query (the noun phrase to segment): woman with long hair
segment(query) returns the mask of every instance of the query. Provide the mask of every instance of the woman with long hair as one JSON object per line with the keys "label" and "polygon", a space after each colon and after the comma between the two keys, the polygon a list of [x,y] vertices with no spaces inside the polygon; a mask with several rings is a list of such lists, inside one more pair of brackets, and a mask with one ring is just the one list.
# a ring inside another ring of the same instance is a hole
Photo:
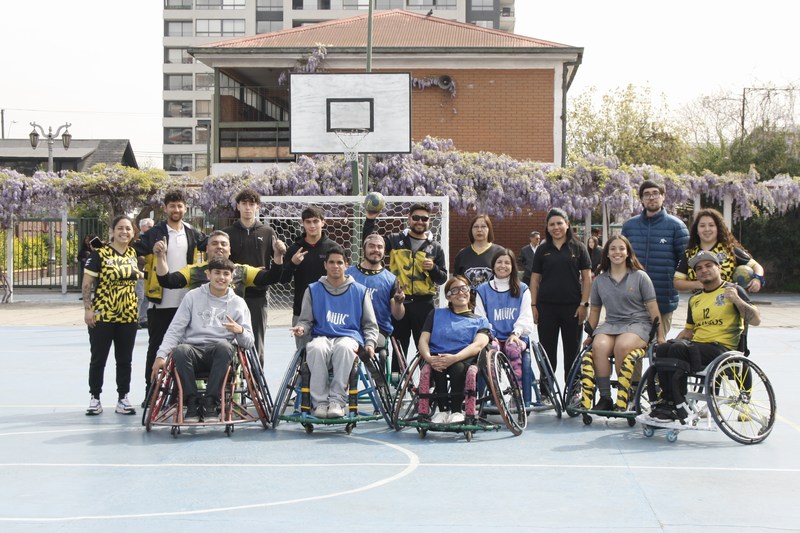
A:
{"label": "woman with long hair", "polygon": [[528,338],[534,331],[530,294],[527,284],[519,282],[516,259],[512,249],[501,249],[492,258],[491,265],[494,277],[477,288],[475,314],[487,318],[494,330],[497,346],[508,358],[517,377],[522,380],[522,355],[528,344]]}
{"label": "woman with long hair", "polygon": [[733,277],[733,273],[737,266],[745,265],[753,269],[754,276],[746,288],[747,292],[757,293],[763,288],[765,283],[763,267],[748,254],[731,232],[725,223],[722,215],[719,211],[709,208],[700,209],[690,229],[690,238],[684,255],[679,262],[674,275],[674,285],[677,290],[682,291],[702,290],[703,286],[696,278],[694,271],[688,267],[688,260],[693,257],[700,251],[708,251],[715,255],[719,261],[723,280],[731,282]]}
{"label": "woman with long hair", "polygon": [[[602,411],[613,411],[615,404],[611,396],[610,380],[611,372],[610,356],[614,354],[617,377],[619,376],[626,357],[632,351],[647,346],[652,321],[660,317],[655,291],[652,282],[637,259],[629,240],[620,234],[610,238],[603,248],[599,272],[592,285],[590,301],[591,305],[588,322],[593,331],[593,337],[586,340],[586,345],[591,341],[594,371],[599,397],[594,409]],[[658,342],[664,342],[663,328],[659,327],[657,337]],[[598,325],[601,311],[605,307],[605,323]]]}
{"label": "woman with long hair", "polygon": [[562,339],[565,381],[579,348],[582,325],[586,318],[592,281],[591,262],[586,246],[575,238],[566,211],[553,207],[546,216],[546,241],[537,248],[533,261],[530,287],[534,321],[538,326],[539,341],[547,354],[553,369],[557,369],[557,350],[559,334]]}
{"label": "woman with long hair", "polygon": [[86,263],[82,289],[85,312],[84,320],[88,328],[91,355],[89,373],[90,403],[86,415],[99,415],[103,410],[100,400],[102,390],[105,366],[113,342],[116,362],[116,381],[118,397],[116,412],[120,414],[133,415],[135,411],[127,397],[130,389],[132,356],[138,325],[138,302],[135,292],[135,282],[142,275],[138,267],[137,252],[130,245],[134,237],[133,220],[125,214],[114,218],[111,224],[112,237],[108,244],[92,252]]}
{"label": "woman with long hair", "polygon": [[599,239],[595,236],[591,236],[587,242],[587,248],[590,256],[592,273],[595,275],[598,273],[598,269],[600,262],[602,258],[602,248],[599,244]]}
{"label": "woman with long hair", "polygon": [[458,252],[455,258],[453,271],[453,275],[462,275],[470,281],[470,287],[474,290],[481,284],[493,278],[491,263],[492,257],[503,248],[493,243],[494,237],[493,227],[490,219],[487,215],[479,214],[470,221],[469,239],[471,244]]}
{"label": "woman with long hair", "polygon": [[444,289],[448,307],[435,309],[428,315],[420,337],[419,347],[419,355],[432,370],[431,374],[437,394],[445,394],[447,390],[447,378],[450,377],[450,394],[447,400],[439,400],[439,409],[430,422],[438,424],[459,424],[464,422],[465,418],[462,410],[467,370],[483,348],[487,346],[491,339],[491,326],[485,317],[477,316],[470,307],[470,289],[469,282],[464,276],[455,276],[446,282]]}

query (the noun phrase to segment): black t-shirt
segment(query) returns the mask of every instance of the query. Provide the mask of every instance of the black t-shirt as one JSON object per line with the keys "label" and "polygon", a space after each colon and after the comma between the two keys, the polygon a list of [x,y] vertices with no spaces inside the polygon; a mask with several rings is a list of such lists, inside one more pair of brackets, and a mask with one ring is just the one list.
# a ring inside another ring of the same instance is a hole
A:
{"label": "black t-shirt", "polygon": [[540,274],[541,278],[538,291],[537,303],[566,304],[573,304],[577,306],[581,301],[581,292],[580,271],[585,270],[591,270],[591,260],[586,246],[578,241],[573,240],[562,245],[560,249],[547,240],[538,247],[533,259],[532,272]]}
{"label": "black t-shirt", "polygon": [[492,244],[486,250],[479,254],[477,254],[471,245],[464,248],[458,252],[455,258],[453,273],[455,275],[463,275],[470,281],[470,285],[473,290],[477,288],[477,286],[494,278],[493,272],[491,268],[491,260],[494,255],[503,248],[498,245]]}

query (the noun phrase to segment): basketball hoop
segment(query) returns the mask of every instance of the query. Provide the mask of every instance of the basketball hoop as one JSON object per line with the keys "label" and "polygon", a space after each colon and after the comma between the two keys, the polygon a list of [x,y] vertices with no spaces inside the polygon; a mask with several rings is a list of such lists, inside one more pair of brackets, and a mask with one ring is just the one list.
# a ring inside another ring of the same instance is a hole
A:
{"label": "basketball hoop", "polygon": [[343,153],[346,162],[352,162],[357,160],[358,156],[358,152],[357,147],[369,133],[370,129],[334,129],[333,131],[339,139],[344,147]]}

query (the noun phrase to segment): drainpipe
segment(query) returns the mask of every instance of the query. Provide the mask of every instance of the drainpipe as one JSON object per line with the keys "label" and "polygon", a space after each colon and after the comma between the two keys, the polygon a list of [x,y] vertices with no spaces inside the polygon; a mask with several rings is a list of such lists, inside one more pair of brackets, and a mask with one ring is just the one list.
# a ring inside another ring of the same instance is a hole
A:
{"label": "drainpipe", "polygon": [[582,53],[578,53],[576,61],[567,62],[563,63],[562,76],[562,118],[561,160],[560,164],[563,168],[566,164],[567,148],[567,93],[575,77],[579,66],[582,62]]}

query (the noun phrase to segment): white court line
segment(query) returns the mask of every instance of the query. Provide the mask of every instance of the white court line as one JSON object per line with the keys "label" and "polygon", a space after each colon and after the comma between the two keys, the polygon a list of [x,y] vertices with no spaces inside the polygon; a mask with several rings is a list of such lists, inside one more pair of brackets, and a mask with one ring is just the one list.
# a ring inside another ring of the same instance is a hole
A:
{"label": "white court line", "polygon": [[[396,474],[361,487],[324,495],[312,496],[279,501],[187,511],[162,512],[133,514],[57,517],[0,517],[0,522],[59,522],[89,520],[105,520],[178,516],[186,516],[271,507],[316,501],[365,492],[396,481],[413,473],[419,466],[419,457],[409,450],[397,445],[363,437],[351,436],[347,438],[365,441],[390,447],[404,455],[408,458],[408,463],[393,464],[389,466],[406,466],[403,470]],[[195,465],[178,465],[184,468]],[[233,465],[223,465],[229,468]],[[164,465],[153,465],[160,467]]]}

